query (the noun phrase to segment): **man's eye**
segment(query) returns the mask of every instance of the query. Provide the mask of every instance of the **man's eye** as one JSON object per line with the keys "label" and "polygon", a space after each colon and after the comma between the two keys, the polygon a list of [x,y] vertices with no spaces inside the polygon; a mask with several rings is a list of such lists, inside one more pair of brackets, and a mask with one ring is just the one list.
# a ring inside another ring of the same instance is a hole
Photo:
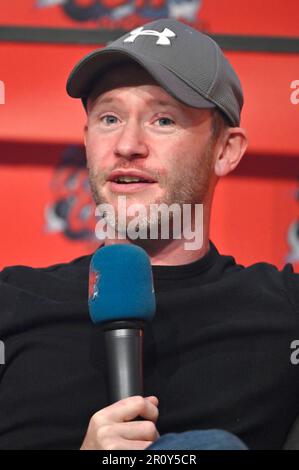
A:
{"label": "man's eye", "polygon": [[106,115],[101,117],[101,121],[105,124],[113,124],[117,123],[118,119],[118,118],[112,115]]}
{"label": "man's eye", "polygon": [[160,127],[163,127],[168,126],[174,124],[174,121],[171,119],[167,117],[160,117],[162,118],[158,118],[156,121]]}

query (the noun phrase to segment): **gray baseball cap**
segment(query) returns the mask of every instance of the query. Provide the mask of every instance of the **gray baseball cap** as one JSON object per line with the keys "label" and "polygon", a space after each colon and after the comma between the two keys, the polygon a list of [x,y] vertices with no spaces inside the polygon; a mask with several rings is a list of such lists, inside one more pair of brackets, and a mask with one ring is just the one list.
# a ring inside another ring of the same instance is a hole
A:
{"label": "gray baseball cap", "polygon": [[94,50],[79,61],[70,73],[67,83],[67,91],[70,96],[76,98],[81,98],[84,104],[92,88],[103,72],[114,65],[133,60],[139,64],[173,97],[187,105],[198,108],[211,108],[216,107],[225,115],[232,126],[238,126],[240,122],[240,115],[243,104],[243,95],[241,85],[237,75],[217,44],[208,36],[185,24],[175,20],[167,18],[154,21],[135,29],[121,37],[104,48]]}

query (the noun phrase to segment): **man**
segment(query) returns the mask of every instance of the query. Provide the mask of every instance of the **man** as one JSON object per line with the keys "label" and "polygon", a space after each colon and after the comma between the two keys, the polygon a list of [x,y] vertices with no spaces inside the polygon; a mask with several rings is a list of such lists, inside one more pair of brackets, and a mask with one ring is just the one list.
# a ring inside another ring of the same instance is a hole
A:
{"label": "man", "polygon": [[[186,431],[221,429],[237,435],[251,448],[282,448],[288,432],[299,411],[297,370],[290,360],[292,342],[299,335],[298,296],[298,277],[288,265],[282,272],[263,262],[247,268],[236,264],[232,257],[220,255],[209,238],[209,225],[213,194],[219,178],[226,175],[238,165],[246,148],[246,133],[240,126],[240,115],[243,102],[241,86],[236,74],[218,47],[210,38],[179,22],[166,19],[150,23],[127,34],[104,49],[92,53],[80,61],[69,77],[67,88],[69,95],[82,99],[87,112],[85,131],[86,154],[91,186],[95,202],[113,208],[104,221],[118,234],[122,233],[118,200],[124,196],[128,227],[133,218],[130,208],[136,203],[147,209],[153,204],[191,206],[191,227],[202,231],[202,242],[193,249],[186,249],[186,237],[164,239],[161,235],[163,220],[160,216],[140,218],[136,229],[158,228],[158,238],[133,239],[126,230],[126,238],[107,236],[103,244],[135,243],[144,247],[151,259],[157,302],[156,317],[145,328],[145,397],[131,397],[108,406],[104,349],[100,332],[90,323],[87,306],[87,286],[90,257],[82,257],[70,263],[41,269],[22,267],[5,268],[1,276],[1,319],[0,336],[6,347],[6,364],[0,368],[0,448],[19,448],[146,449],[162,442],[158,436],[173,432],[186,438]],[[209,448],[223,448],[220,442],[224,434],[209,434]],[[196,218],[196,207],[203,203],[203,220]],[[193,448],[205,448],[203,435],[187,434],[203,440]],[[243,448],[237,440],[225,447]]]}

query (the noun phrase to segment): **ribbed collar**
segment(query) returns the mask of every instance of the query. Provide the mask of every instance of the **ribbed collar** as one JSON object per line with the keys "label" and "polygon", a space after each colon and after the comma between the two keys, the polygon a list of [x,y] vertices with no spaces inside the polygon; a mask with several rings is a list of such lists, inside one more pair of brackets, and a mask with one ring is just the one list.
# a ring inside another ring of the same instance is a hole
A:
{"label": "ribbed collar", "polygon": [[172,280],[179,279],[184,279],[206,271],[216,262],[220,255],[214,244],[209,239],[209,250],[204,256],[193,262],[188,264],[169,266],[162,266],[156,265],[152,266],[154,279]]}

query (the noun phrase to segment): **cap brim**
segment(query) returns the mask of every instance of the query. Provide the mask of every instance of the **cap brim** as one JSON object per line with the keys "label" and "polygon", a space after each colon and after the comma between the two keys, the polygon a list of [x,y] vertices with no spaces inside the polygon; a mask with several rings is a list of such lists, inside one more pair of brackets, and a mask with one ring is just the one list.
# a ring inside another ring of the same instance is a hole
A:
{"label": "cap brim", "polygon": [[128,52],[121,49],[114,49],[101,49],[93,52],[81,60],[73,69],[68,79],[66,88],[68,93],[71,97],[85,99],[87,98],[95,82],[100,79],[102,73],[111,66],[125,62],[131,59],[140,65],[172,96],[187,105],[198,108],[214,108],[215,104],[210,101],[203,96],[173,72],[159,63],[132,52]]}

